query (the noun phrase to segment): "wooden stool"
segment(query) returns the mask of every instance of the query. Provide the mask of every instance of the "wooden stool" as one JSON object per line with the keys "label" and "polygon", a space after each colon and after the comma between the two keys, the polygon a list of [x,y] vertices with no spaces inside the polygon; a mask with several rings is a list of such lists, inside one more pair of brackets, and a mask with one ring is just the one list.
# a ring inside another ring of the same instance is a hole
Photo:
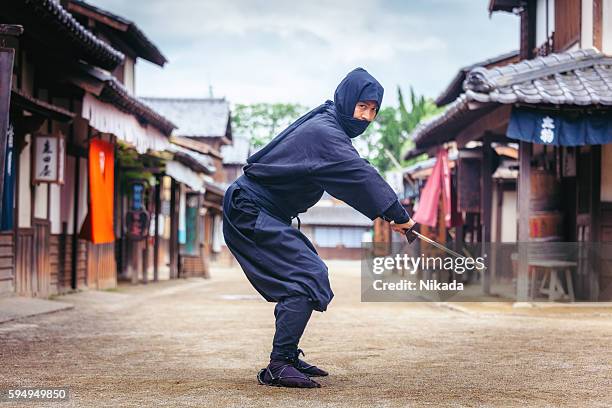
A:
{"label": "wooden stool", "polygon": [[[577,262],[556,260],[531,260],[528,265],[538,270],[544,270],[544,275],[539,290],[540,294],[548,295],[549,301],[560,299],[563,300],[575,301],[571,270],[577,266]],[[535,289],[536,271],[531,274],[531,288]],[[565,277],[567,292],[564,290],[562,282],[563,276]]]}

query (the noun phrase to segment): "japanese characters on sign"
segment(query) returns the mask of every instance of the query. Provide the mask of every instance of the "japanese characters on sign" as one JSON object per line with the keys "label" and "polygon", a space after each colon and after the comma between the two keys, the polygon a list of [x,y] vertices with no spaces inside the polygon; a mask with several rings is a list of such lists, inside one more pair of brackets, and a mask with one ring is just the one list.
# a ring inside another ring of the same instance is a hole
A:
{"label": "japanese characters on sign", "polygon": [[64,160],[65,156],[64,139],[61,137],[45,135],[39,135],[34,138],[34,158],[33,183],[57,183],[62,184],[64,176]]}
{"label": "japanese characters on sign", "polygon": [[125,218],[125,227],[127,236],[131,239],[136,240],[146,238],[149,231],[150,217],[145,205],[146,201],[145,192],[146,194],[146,187],[144,182],[133,182],[130,186],[130,194],[129,198],[130,202],[129,211],[127,211]]}

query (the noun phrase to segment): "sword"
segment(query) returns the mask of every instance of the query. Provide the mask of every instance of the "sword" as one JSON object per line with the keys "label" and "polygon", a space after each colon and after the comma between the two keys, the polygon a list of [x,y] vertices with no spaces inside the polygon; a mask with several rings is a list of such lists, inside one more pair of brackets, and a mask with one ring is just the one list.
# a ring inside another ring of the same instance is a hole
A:
{"label": "sword", "polygon": [[[465,257],[456,252],[446,247],[415,231],[414,232],[414,228],[415,224],[410,229],[405,232],[406,237],[409,243],[412,243],[416,237],[445,252],[458,258],[463,258]],[[414,234],[414,237],[411,237],[410,234]]]}

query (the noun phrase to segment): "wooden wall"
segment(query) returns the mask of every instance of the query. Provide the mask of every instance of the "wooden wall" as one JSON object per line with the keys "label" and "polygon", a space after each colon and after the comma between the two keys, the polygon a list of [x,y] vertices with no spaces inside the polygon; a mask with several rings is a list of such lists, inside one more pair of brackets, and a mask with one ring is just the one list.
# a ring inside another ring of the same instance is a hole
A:
{"label": "wooden wall", "polygon": [[[56,288],[56,293],[63,294],[72,290],[72,235],[56,234],[52,234],[50,237],[49,261],[50,259],[51,281],[52,287]],[[87,287],[87,242],[83,240],[79,239],[77,250],[77,289],[83,289]]]}
{"label": "wooden wall", "polygon": [[581,0],[556,0],[554,4],[555,14],[555,20],[554,45],[555,52],[562,52],[566,50],[575,43],[580,40],[581,22]]}
{"label": "wooden wall", "polygon": [[112,242],[105,244],[97,244],[87,243],[88,250],[87,257],[87,284],[90,289],[105,289],[117,287],[117,279],[115,253],[115,244]]}
{"label": "wooden wall", "polygon": [[208,277],[206,266],[204,260],[201,256],[191,256],[181,255],[182,264],[181,269],[181,277],[196,277],[194,276],[203,277]]}
{"label": "wooden wall", "polygon": [[15,290],[15,279],[14,256],[14,240],[12,232],[5,233],[0,233],[0,296],[5,295],[13,294]]}
{"label": "wooden wall", "polygon": [[338,246],[333,248],[327,247],[323,247],[315,246],[316,249],[319,255],[322,259],[333,260],[359,260],[366,256],[366,249],[360,247],[358,248],[349,248],[342,246]]}
{"label": "wooden wall", "polygon": [[604,202],[601,206],[600,229],[601,227],[600,237],[602,248],[601,253],[602,259],[600,265],[599,287],[600,291],[599,296],[599,300],[604,301],[608,301],[612,300],[612,202]]}
{"label": "wooden wall", "polygon": [[16,286],[15,290],[18,295],[31,295],[36,284],[33,272],[33,256],[34,228],[19,228],[17,231],[17,238],[15,242],[16,248],[15,275],[15,282]]}

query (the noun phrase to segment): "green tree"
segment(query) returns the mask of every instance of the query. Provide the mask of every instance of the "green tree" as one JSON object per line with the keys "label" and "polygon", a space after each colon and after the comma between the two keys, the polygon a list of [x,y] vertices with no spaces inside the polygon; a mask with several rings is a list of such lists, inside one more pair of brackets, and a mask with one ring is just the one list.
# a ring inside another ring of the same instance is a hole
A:
{"label": "green tree", "polygon": [[305,112],[307,108],[299,104],[283,103],[257,103],[253,104],[240,104],[236,105],[233,111],[232,123],[234,131],[239,135],[249,138],[251,141],[251,146],[257,148],[264,145]]}
{"label": "green tree", "polygon": [[422,96],[417,95],[411,86],[409,96],[409,101],[407,105],[399,85],[397,89],[398,101],[398,107],[386,107],[380,110],[374,122],[364,136],[367,142],[368,159],[379,171],[384,172],[398,166],[404,166],[409,164],[403,160],[403,153],[414,144],[409,138],[410,133],[425,119],[439,112],[440,108],[436,107],[433,101]]}

